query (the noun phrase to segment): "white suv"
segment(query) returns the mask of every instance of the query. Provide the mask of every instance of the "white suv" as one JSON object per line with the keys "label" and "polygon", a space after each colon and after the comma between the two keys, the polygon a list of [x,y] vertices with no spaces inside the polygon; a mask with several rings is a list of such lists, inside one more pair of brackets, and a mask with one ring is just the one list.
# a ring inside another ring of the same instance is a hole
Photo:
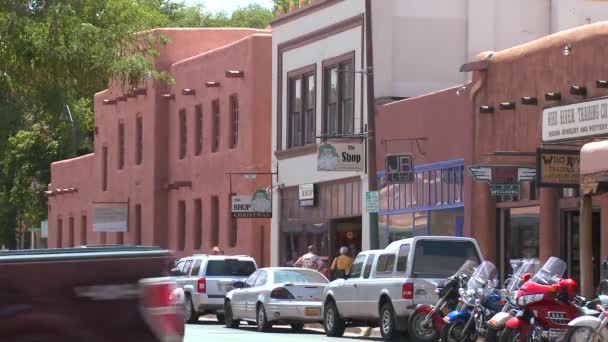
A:
{"label": "white suv", "polygon": [[216,314],[218,321],[224,323],[224,296],[233,289],[233,284],[238,281],[244,281],[258,268],[254,258],[247,256],[201,255],[194,255],[179,260],[172,272],[178,272],[182,274],[174,278],[185,293],[185,322],[190,323],[196,322],[200,316],[208,314]]}

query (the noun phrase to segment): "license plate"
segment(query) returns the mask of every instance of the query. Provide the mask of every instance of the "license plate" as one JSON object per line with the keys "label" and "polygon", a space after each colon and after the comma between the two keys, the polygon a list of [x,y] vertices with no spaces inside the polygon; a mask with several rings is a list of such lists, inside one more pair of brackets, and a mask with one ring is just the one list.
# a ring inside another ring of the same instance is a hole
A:
{"label": "license plate", "polygon": [[319,316],[321,314],[321,310],[318,308],[306,308],[305,311],[305,315],[308,316]]}

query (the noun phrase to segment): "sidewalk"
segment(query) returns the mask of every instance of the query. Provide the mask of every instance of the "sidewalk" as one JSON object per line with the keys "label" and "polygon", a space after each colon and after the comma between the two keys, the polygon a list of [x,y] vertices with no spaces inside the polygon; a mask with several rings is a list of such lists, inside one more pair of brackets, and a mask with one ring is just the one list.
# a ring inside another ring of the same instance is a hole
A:
{"label": "sidewalk", "polygon": [[[378,338],[382,338],[378,327],[370,330],[370,335],[366,336],[363,336],[364,328],[347,328],[344,336],[349,337],[363,337]],[[324,327],[320,324],[307,324],[306,329],[319,332],[324,333]]]}

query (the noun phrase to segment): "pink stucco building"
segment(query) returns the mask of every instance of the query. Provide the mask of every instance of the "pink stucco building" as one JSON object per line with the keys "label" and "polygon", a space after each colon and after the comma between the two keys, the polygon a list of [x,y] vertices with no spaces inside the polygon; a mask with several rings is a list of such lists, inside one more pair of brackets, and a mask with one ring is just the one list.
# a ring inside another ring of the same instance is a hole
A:
{"label": "pink stucco building", "polygon": [[[228,254],[236,253],[253,255],[260,264],[268,264],[269,219],[232,219],[229,194],[251,194],[256,188],[266,188],[272,183],[269,175],[255,177],[232,176],[232,186],[227,173],[270,173],[271,36],[269,31],[246,29],[157,29],[150,33],[167,35],[171,43],[160,48],[160,54],[156,61],[157,68],[168,71],[175,77],[171,90],[153,82],[131,91],[115,85],[95,95],[95,145],[93,154],[51,164],[52,178],[48,189],[49,247],[115,243],[155,245],[171,248],[180,256],[196,253],[208,253],[213,246],[219,246]],[[123,204],[127,209],[127,232],[94,232],[94,207]]]}

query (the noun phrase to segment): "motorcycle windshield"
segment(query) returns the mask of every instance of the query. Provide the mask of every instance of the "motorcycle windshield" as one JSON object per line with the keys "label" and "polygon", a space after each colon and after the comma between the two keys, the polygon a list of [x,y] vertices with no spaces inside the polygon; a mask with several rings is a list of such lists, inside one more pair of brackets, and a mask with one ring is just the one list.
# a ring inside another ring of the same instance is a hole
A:
{"label": "motorcycle windshield", "polygon": [[505,289],[510,293],[518,290],[522,286],[524,282],[522,278],[527,273],[531,274],[535,274],[539,271],[540,263],[538,259],[520,259],[512,263],[513,275],[505,282]]}
{"label": "motorcycle windshield", "polygon": [[471,260],[467,260],[461,267],[454,275],[453,277],[465,275],[465,276],[470,277],[474,272],[478,264],[476,261]]}
{"label": "motorcycle windshield", "polygon": [[488,261],[484,261],[476,268],[469,281],[467,285],[467,290],[474,290],[480,293],[483,288],[493,288],[497,281],[497,270],[494,264]]}
{"label": "motorcycle windshield", "polygon": [[546,285],[550,285],[555,283],[561,280],[565,272],[567,267],[566,263],[562,260],[556,257],[550,257],[541,268],[534,276],[531,281],[541,284]]}

